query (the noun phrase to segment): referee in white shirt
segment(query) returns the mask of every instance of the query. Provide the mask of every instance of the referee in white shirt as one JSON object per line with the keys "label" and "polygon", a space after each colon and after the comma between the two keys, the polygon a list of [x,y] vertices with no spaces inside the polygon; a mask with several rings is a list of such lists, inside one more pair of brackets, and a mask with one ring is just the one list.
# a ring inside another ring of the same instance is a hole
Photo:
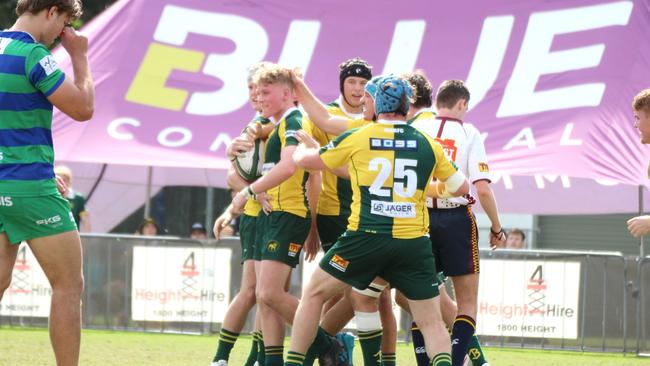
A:
{"label": "referee in white shirt", "polygon": [[[475,217],[470,207],[475,201],[471,195],[463,197],[451,198],[440,197],[429,201],[430,235],[436,261],[437,270],[452,278],[458,306],[458,312],[452,328],[452,366],[459,366],[463,364],[469,343],[475,330],[479,276],[478,232]],[[464,123],[462,119],[467,111],[470,94],[462,80],[447,80],[442,83],[437,92],[435,101],[438,112],[437,116],[426,119],[422,118],[414,120],[412,125],[439,141],[448,156],[475,186],[479,202],[491,222],[490,245],[495,246],[503,246],[506,237],[499,220],[496,201],[494,194],[489,185],[491,179],[484,145],[479,132],[473,125]]]}

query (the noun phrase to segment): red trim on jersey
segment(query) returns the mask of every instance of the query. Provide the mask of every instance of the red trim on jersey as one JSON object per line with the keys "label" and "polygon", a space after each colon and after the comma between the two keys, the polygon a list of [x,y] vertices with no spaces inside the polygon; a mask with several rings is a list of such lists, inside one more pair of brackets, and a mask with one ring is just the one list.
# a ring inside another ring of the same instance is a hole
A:
{"label": "red trim on jersey", "polygon": [[437,135],[437,138],[441,138],[442,134],[446,121],[459,122],[462,126],[463,122],[463,121],[459,119],[450,117],[440,116],[436,116],[435,118],[442,121],[441,122]]}

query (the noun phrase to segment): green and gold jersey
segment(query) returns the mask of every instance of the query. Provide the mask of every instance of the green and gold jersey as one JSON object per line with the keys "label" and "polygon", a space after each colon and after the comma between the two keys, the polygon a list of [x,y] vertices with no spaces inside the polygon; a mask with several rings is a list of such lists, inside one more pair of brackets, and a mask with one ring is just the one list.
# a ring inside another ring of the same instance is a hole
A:
{"label": "green and gold jersey", "polygon": [[[322,187],[318,203],[318,214],[330,216],[340,216],[347,219],[351,213],[350,208],[352,200],[352,193],[351,184],[349,180],[339,178],[329,171],[322,171]],[[347,130],[359,127],[372,122],[362,119],[354,119],[342,110],[337,102],[328,104],[327,109],[330,115],[336,116],[340,116],[348,118]],[[320,146],[325,146],[335,139],[337,135],[328,134],[323,131],[311,123],[312,135],[315,140],[319,142]]]}
{"label": "green and gold jersey", "polygon": [[53,168],[54,154],[51,131],[53,107],[47,98],[59,88],[65,77],[48,49],[34,40],[32,36],[25,32],[4,31],[0,33],[0,193],[16,196],[37,196],[57,193]]}
{"label": "green and gold jersey", "polygon": [[435,118],[436,117],[436,113],[430,108],[422,108],[406,123],[411,124],[417,121],[422,120],[431,120]]}
{"label": "green and gold jersey", "polygon": [[320,156],[326,166],[332,169],[339,167],[347,163],[349,168],[353,198],[349,220],[348,230],[391,235],[395,238],[406,239],[420,237],[428,233],[428,212],[425,204],[427,187],[433,176],[444,180],[454,174],[458,169],[445,156],[441,146],[431,138],[402,121],[380,121],[345,133],[320,151]]}
{"label": "green and gold jersey", "polygon": [[[309,174],[305,170],[298,167],[293,175],[288,179],[277,186],[267,190],[273,210],[278,211],[288,212],[304,218],[308,216],[309,211],[305,191],[305,185]],[[282,149],[289,146],[294,146],[298,144],[296,137],[297,130],[303,129],[303,123],[307,124],[307,120],[297,108],[292,108],[287,110],[267,139],[265,150],[265,161],[263,167],[263,172],[265,173],[271,170],[276,164],[280,162]],[[307,132],[310,132],[307,127]]]}
{"label": "green and gold jersey", "polygon": [[[244,214],[249,215],[247,216],[257,217],[261,209],[261,206],[259,202],[252,198],[250,198],[247,202],[244,208]],[[253,124],[258,123],[264,125],[271,123],[270,119],[263,117],[259,114],[256,114],[255,116],[247,126]],[[246,128],[243,129],[242,133],[244,133]]]}

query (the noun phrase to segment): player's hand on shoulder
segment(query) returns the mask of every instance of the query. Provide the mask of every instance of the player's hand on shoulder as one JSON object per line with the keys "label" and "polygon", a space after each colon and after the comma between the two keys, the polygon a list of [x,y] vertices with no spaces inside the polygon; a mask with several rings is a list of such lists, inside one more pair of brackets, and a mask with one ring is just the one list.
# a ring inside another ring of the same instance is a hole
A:
{"label": "player's hand on shoulder", "polygon": [[310,148],[320,148],[320,146],[318,142],[309,134],[304,130],[303,131],[302,129],[297,131],[296,138],[299,142],[305,145],[305,147]]}

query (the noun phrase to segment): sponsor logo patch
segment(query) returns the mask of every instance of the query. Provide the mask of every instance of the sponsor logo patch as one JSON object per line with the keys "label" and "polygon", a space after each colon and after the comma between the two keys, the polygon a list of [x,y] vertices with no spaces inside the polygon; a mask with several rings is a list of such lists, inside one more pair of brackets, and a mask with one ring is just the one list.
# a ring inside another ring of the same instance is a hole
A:
{"label": "sponsor logo patch", "polygon": [[479,171],[482,172],[489,172],[489,168],[487,163],[479,163]]}
{"label": "sponsor logo patch", "polygon": [[370,138],[370,150],[380,150],[403,151],[413,151],[417,150],[417,140],[392,139]]}
{"label": "sponsor logo patch", "polygon": [[52,55],[47,55],[39,61],[40,66],[41,65],[45,72],[47,76],[48,76],[57,70],[58,70],[58,65],[56,61]]}
{"label": "sponsor logo patch", "polygon": [[35,221],[36,225],[52,225],[57,224],[61,222],[61,216],[59,215],[55,215],[55,216]]}
{"label": "sponsor logo patch", "polygon": [[269,172],[275,165],[275,163],[264,163],[262,167],[262,174],[265,174]]}
{"label": "sponsor logo patch", "polygon": [[302,247],[302,245],[294,243],[290,243],[288,252],[288,256],[292,257],[296,257],[296,256],[300,251]]}
{"label": "sponsor logo patch", "polygon": [[390,202],[371,200],[371,214],[395,218],[416,218],[415,203],[403,202]]}
{"label": "sponsor logo patch", "polygon": [[342,272],[345,272],[350,262],[342,258],[338,255],[334,255],[330,261],[329,264],[335,268]]}

